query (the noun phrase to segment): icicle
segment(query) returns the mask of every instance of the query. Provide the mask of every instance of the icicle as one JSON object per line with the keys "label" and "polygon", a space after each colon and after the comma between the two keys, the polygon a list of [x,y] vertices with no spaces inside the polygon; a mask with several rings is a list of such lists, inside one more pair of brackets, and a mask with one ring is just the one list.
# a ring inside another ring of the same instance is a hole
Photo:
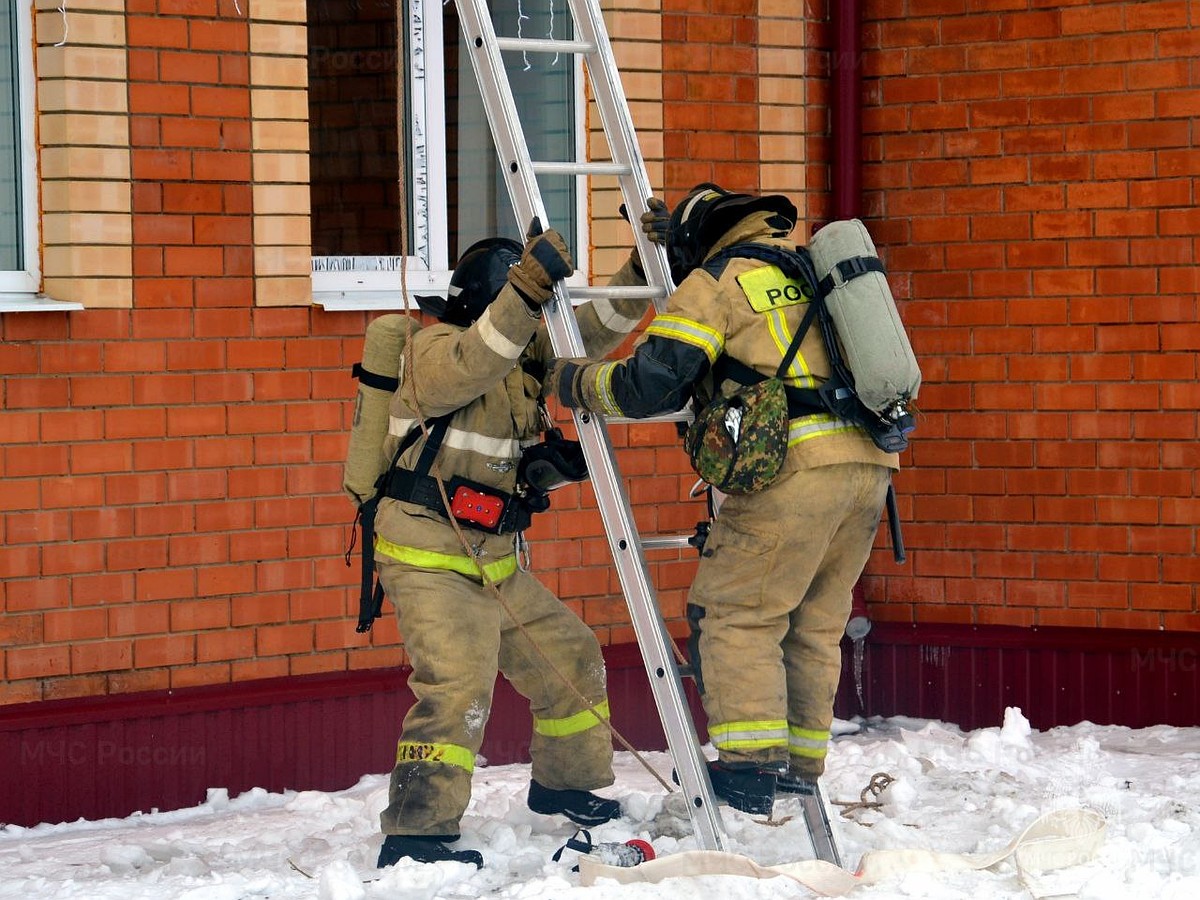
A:
{"label": "icicle", "polygon": [[[522,0],[518,0],[517,7],[518,18],[517,19],[517,37],[522,38],[523,27],[522,22],[530,17],[523,12]],[[529,71],[531,68],[529,61],[527,52],[522,53],[525,64],[524,71]]]}
{"label": "icicle", "polygon": [[61,41],[53,45],[55,47],[63,47],[67,42],[69,31],[69,24],[66,5],[66,0],[63,0],[58,9],[62,18],[63,28],[63,35]]}
{"label": "icicle", "polygon": [[853,640],[853,673],[855,688],[860,710],[865,709],[863,689],[863,672],[865,652],[865,637],[858,637]]}

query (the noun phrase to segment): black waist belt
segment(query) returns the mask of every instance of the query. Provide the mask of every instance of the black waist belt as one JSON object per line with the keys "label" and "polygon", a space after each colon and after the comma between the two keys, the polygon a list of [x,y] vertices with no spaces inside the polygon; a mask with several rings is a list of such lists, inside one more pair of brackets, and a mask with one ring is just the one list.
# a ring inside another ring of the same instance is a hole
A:
{"label": "black waist belt", "polygon": [[827,407],[822,403],[819,393],[813,389],[803,389],[785,385],[785,393],[788,405],[788,418],[796,418],[802,416],[828,412]]}
{"label": "black waist belt", "polygon": [[[500,492],[488,486],[458,476],[445,481],[446,493],[450,500],[454,520],[464,526],[495,534],[513,533],[525,530],[531,525],[532,514],[517,495]],[[416,504],[431,510],[445,518],[449,518],[435,477],[397,468],[392,471],[385,494],[391,498]]]}

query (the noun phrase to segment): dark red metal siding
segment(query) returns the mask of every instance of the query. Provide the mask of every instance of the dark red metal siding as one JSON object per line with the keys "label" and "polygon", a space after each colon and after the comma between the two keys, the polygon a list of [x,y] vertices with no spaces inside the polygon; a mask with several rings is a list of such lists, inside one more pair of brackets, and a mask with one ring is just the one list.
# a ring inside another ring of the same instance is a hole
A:
{"label": "dark red metal siding", "polygon": [[363,773],[386,771],[402,713],[411,701],[403,673],[371,672],[229,685],[213,688],[24,705],[0,710],[0,735],[5,759],[11,761],[0,775],[0,821],[19,824],[126,815],[136,810],[184,808],[203,801],[209,787],[226,787],[233,795],[252,788],[329,790],[347,787]]}
{"label": "dark red metal siding", "polygon": [[[351,786],[364,774],[389,771],[403,714],[412,701],[404,670],[339,673],[156,693],[58,701],[0,708],[0,822],[19,824],[124,816],[138,810],[185,808],[203,801],[209,787],[227,788],[232,796],[251,788],[335,790]],[[839,716],[899,714],[944,720],[968,729],[1001,725],[1006,706],[1017,706],[1038,730],[1083,721],[1139,727],[1158,724],[1200,725],[1200,642],[1194,634],[876,624],[865,642],[861,708],[853,684],[850,646],[836,708]],[[606,647],[613,725],[634,747],[647,751],[667,747],[637,647]],[[502,679],[498,684],[482,751],[493,765],[528,761],[530,717],[526,702]],[[687,695],[702,738],[706,739],[700,705],[689,682]]]}
{"label": "dark red metal siding", "polygon": [[[906,626],[879,622],[867,637],[863,687],[866,710],[875,715],[899,714],[944,720],[968,729],[1001,725],[1005,707],[1019,707],[1035,728],[1042,729],[1084,721],[1140,727],[1161,724],[1200,726],[1200,634],[1077,629],[940,626]],[[849,715],[859,711],[848,690],[849,670],[847,666],[839,695],[838,714]]]}
{"label": "dark red metal siding", "polygon": [[[0,823],[22,824],[123,816],[141,810],[182,808],[202,802],[209,787],[224,787],[232,796],[251,788],[334,790],[349,787],[365,774],[389,771],[402,718],[414,699],[407,687],[407,670],[343,673],[218,686],[179,691],[61,701],[0,708]],[[666,745],[637,647],[606,648],[613,726],[638,749],[664,749]],[[528,761],[531,718],[527,703],[502,679],[498,681],[482,752],[493,765]],[[699,702],[689,690],[690,705],[699,712]]]}

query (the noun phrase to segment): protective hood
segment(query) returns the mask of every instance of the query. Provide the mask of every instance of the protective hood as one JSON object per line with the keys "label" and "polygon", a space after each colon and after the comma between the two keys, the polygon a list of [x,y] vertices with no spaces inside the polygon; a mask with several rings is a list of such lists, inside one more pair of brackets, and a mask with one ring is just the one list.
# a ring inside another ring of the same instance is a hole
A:
{"label": "protective hood", "polygon": [[756,195],[732,193],[712,183],[699,184],[677,205],[670,218],[667,235],[667,255],[673,280],[678,284],[692,271],[700,266],[723,235],[745,217],[756,212],[768,212],[767,225],[779,236],[786,236],[795,226],[797,219],[796,207],[783,195]]}

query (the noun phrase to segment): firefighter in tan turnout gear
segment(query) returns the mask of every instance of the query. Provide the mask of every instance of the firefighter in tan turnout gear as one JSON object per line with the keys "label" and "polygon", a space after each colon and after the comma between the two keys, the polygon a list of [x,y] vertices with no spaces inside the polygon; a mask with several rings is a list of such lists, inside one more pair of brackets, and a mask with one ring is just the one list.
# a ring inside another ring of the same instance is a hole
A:
{"label": "firefighter in tan turnout gear", "polygon": [[[602,721],[609,718],[604,662],[594,632],[518,563],[517,535],[549,501],[520,481],[523,452],[539,444],[544,427],[539,395],[551,344],[540,317],[553,283],[574,271],[572,258],[557,231],[541,232],[536,223],[525,246],[505,238],[483,241],[466,250],[455,269],[447,298],[418,298],[440,322],[414,332],[404,349],[399,388],[391,401],[387,454],[399,457],[375,518],[375,563],[381,583],[393,604],[413,671],[408,682],[417,699],[405,717],[381,827],[385,837],[377,865],[384,867],[406,856],[423,862],[449,860],[483,865],[480,853],[445,846],[460,836],[460,820],[469,802],[473,768],[489,713],[497,670],[529,701],[533,717],[532,776],[527,801],[533,812],[565,815],[579,825],[594,826],[621,815],[619,803],[591,792],[613,783],[611,734]],[[578,309],[579,329],[590,351],[603,356],[639,324],[646,300],[597,300]],[[644,284],[635,254],[612,281],[616,284]],[[455,531],[434,480],[435,463],[469,550]],[[484,581],[483,574],[498,588],[503,604]]]}
{"label": "firefighter in tan turnout gear", "polygon": [[[692,659],[718,760],[708,764],[714,790],[736,808],[769,815],[776,791],[804,793],[823,772],[841,663],[840,643],[851,608],[852,588],[868,560],[897,455],[879,450],[863,430],[820,409],[794,409],[789,400],[788,450],[778,477],[761,491],[725,497],[706,542],[689,598]],[[796,209],[785,197],[736,194],[706,183],[695,188],[674,210],[665,232],[667,255],[677,286],[666,311],[653,319],[630,357],[620,362],[554,361],[546,387],[566,406],[637,419],[679,409],[692,397],[711,398],[716,389],[733,387],[719,361],[727,356],[765,376],[774,376],[805,313],[807,297],[787,287],[784,272],[757,259],[739,257],[736,249],[713,260],[720,251],[748,243],[795,249],[787,237],[796,224]],[[783,381],[789,386],[812,389],[829,373],[829,362],[818,328],[809,328]]]}

